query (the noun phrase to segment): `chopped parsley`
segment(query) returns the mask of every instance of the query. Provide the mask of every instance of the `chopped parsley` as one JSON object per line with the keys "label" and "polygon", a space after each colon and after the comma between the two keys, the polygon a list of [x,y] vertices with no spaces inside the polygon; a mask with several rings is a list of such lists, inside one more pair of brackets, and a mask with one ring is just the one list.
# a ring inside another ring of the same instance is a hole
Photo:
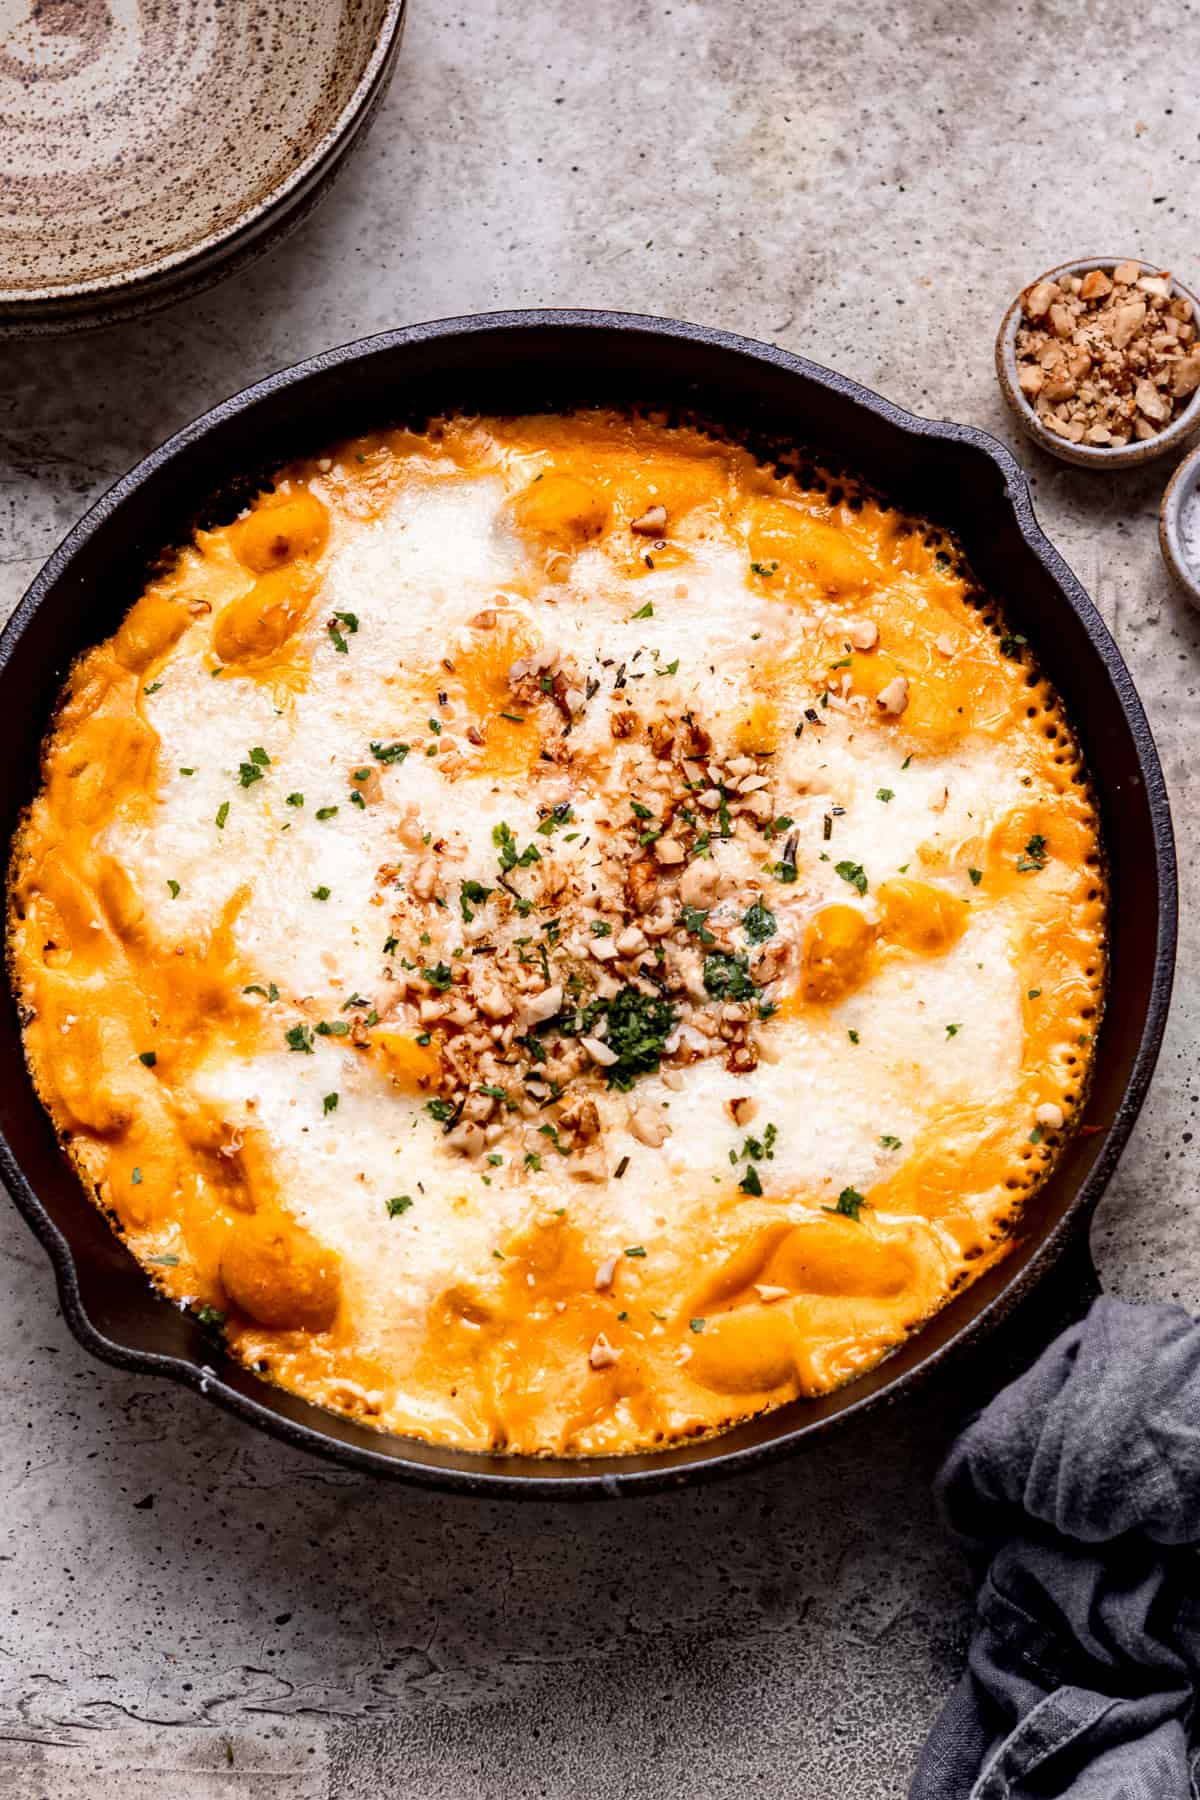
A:
{"label": "chopped parsley", "polygon": [[1009,658],[1019,659],[1023,648],[1027,645],[1028,640],[1024,635],[1016,633],[1006,633],[1000,637],[999,648],[1002,655]]}
{"label": "chopped parsley", "polygon": [[679,659],[677,658],[670,663],[662,667],[656,668],[655,674],[659,676],[673,676],[677,673],[679,666]]}
{"label": "chopped parsley", "polygon": [[339,1102],[339,1096],[337,1092],[332,1092],[324,1096],[323,1101],[323,1113],[327,1115],[337,1110]]}
{"label": "chopped parsley", "polygon": [[755,943],[763,942],[777,933],[777,923],[775,915],[765,906],[761,898],[757,898],[744,914],[742,920],[742,926],[748,939]]}
{"label": "chopped parsley", "polygon": [[866,1204],[864,1196],[852,1187],[847,1187],[842,1190],[834,1207],[825,1207],[821,1209],[828,1213],[847,1217],[857,1222],[859,1220],[862,1207]]}
{"label": "chopped parsley", "polygon": [[[594,1000],[581,1007],[561,1013],[549,1022],[552,1028],[568,1036],[585,1036],[592,1032],[601,1016],[606,1017],[608,1027],[605,1041],[618,1059],[607,1070],[608,1086],[627,1092],[639,1077],[657,1071],[666,1040],[676,1024],[676,1010],[670,1002],[657,995],[647,995],[626,984],[609,1000]],[[532,1036],[524,1040],[532,1050],[538,1040]]]}
{"label": "chopped parsley", "polygon": [[259,995],[273,1003],[279,999],[279,991],[275,983],[271,982],[268,989],[264,989],[261,985],[253,984],[244,987],[243,993],[254,993]]}
{"label": "chopped parsley", "polygon": [[689,1320],[689,1327],[691,1331],[697,1335],[703,1333],[706,1325],[706,1319],[703,1317],[694,1317]]}
{"label": "chopped parsley", "polygon": [[755,998],[757,990],[750,976],[746,957],[719,951],[709,953],[705,960],[703,975],[705,989],[713,999],[724,1001],[737,1001]]}
{"label": "chopped parsley", "polygon": [[630,618],[635,621],[648,619],[654,616],[654,610],[652,602],[647,602],[637,611]]}
{"label": "chopped parsley", "polygon": [[968,871],[969,878],[973,886],[979,886],[983,877],[982,871],[975,868],[969,868]]}
{"label": "chopped parsley", "polygon": [[867,878],[861,864],[843,860],[835,865],[835,871],[843,880],[856,889],[860,896],[866,894],[868,885]]}
{"label": "chopped parsley", "polygon": [[387,765],[395,763],[401,763],[409,753],[410,747],[407,743],[397,742],[386,745],[379,741],[373,741],[370,745],[370,750],[373,757],[382,764]]}
{"label": "chopped parsley", "polygon": [[857,1046],[860,1042],[860,1035],[857,1029],[850,1028],[847,1034],[851,1044]]}
{"label": "chopped parsley", "polygon": [[708,910],[686,905],[681,909],[680,922],[688,932],[698,936],[703,945],[710,946],[716,944],[716,937],[707,929]]}
{"label": "chopped parsley", "polygon": [[605,938],[612,936],[612,925],[607,920],[595,919],[590,922],[589,931],[594,938]]}
{"label": "chopped parsley", "polygon": [[628,1258],[643,1259],[646,1257],[646,1249],[641,1245],[631,1245],[624,1248],[623,1254]]}
{"label": "chopped parsley", "polygon": [[902,1140],[891,1134],[884,1134],[879,1137],[878,1141],[881,1147],[891,1151],[899,1150],[902,1146]]}
{"label": "chopped parsley", "polygon": [[770,871],[782,884],[795,884],[798,879],[798,871],[795,861],[784,860],[770,866]]}
{"label": "chopped parsley", "polygon": [[298,1024],[285,1032],[285,1041],[291,1051],[309,1054],[313,1054],[313,1035],[311,1029],[303,1024]]}
{"label": "chopped parsley", "polygon": [[366,805],[364,797],[362,793],[356,789],[349,791],[348,798],[350,803],[364,809]]}
{"label": "chopped parsley", "polygon": [[537,1128],[540,1135],[546,1136],[560,1156],[568,1157],[571,1153],[570,1147],[562,1145],[560,1140],[557,1126],[552,1123],[545,1123]]}
{"label": "chopped parsley", "polygon": [[146,1068],[154,1068],[157,1063],[157,1056],[155,1052],[151,1051],[139,1053],[139,1060]]}
{"label": "chopped parsley", "polygon": [[1016,868],[1018,872],[1041,872],[1046,865],[1047,840],[1043,834],[1034,834],[1027,842],[1022,856],[1017,859]]}
{"label": "chopped parsley", "polygon": [[947,1037],[951,1038],[957,1035],[961,1028],[960,1024],[956,1023],[951,1023],[946,1026]]}
{"label": "chopped parsley", "polygon": [[143,1180],[142,1171],[140,1167],[135,1167],[131,1173],[131,1183],[134,1185],[140,1185]]}
{"label": "chopped parsley", "polygon": [[178,897],[181,890],[179,882],[169,878],[166,883],[172,898]]}
{"label": "chopped parsley", "polygon": [[894,797],[894,791],[888,788],[880,787],[876,793],[876,797],[880,802],[889,803]]}
{"label": "chopped parsley", "polygon": [[773,1147],[778,1135],[777,1128],[773,1123],[767,1123],[761,1140],[753,1135],[747,1135],[740,1153],[741,1157],[757,1160],[773,1160]]}
{"label": "chopped parsley", "polygon": [[145,686],[143,690],[146,695],[151,695],[159,691],[163,685],[162,681],[157,681],[149,685]]}
{"label": "chopped parsley", "polygon": [[425,1109],[436,1121],[443,1123],[450,1123],[455,1116],[455,1109],[450,1101],[439,1097],[426,1102]]}
{"label": "chopped parsley", "polygon": [[555,806],[547,817],[542,820],[536,828],[537,834],[549,838],[555,830],[569,823],[575,822],[575,816],[569,803],[564,802]]}
{"label": "chopped parsley", "polygon": [[178,771],[181,776],[188,777],[193,776],[196,772],[194,767],[186,767],[180,766]]}
{"label": "chopped parsley", "polygon": [[761,1181],[757,1169],[751,1162],[747,1167],[738,1185],[742,1192],[757,1197],[761,1196],[763,1192]]}
{"label": "chopped parsley", "polygon": [[229,813],[230,805],[229,801],[223,801],[218,809],[215,818],[216,827],[222,831],[225,827]]}
{"label": "chopped parsley", "polygon": [[348,1022],[341,1020],[319,1022],[316,1028],[316,1034],[325,1037],[340,1037],[348,1035],[350,1028]]}
{"label": "chopped parsley", "polygon": [[387,1217],[392,1218],[401,1216],[411,1208],[413,1204],[412,1196],[403,1195],[389,1198],[386,1202]]}
{"label": "chopped parsley", "polygon": [[223,1312],[207,1303],[203,1303],[195,1309],[195,1316],[202,1325],[214,1330],[221,1330],[226,1322],[226,1316]]}
{"label": "chopped parsley", "polygon": [[608,1086],[627,1092],[639,1076],[655,1071],[659,1066],[665,1041],[675,1026],[676,1010],[668,1001],[658,996],[647,996],[631,986],[625,986],[607,1004],[608,1033],[605,1041],[619,1060],[608,1069]]}
{"label": "chopped parsley", "polygon": [[1041,996],[1042,989],[1038,988],[1032,988],[1027,991],[1027,998],[1031,1001]]}
{"label": "chopped parsley", "polygon": [[262,779],[263,770],[270,765],[271,759],[263,747],[253,747],[248,754],[248,760],[241,763],[239,767],[239,775],[240,785],[245,788]]}
{"label": "chopped parsley", "polygon": [[304,795],[300,792],[292,792],[286,798],[286,804],[291,807],[299,808],[304,806]]}
{"label": "chopped parsley", "polygon": [[762,578],[770,578],[777,570],[779,566],[777,559],[769,562],[752,561],[750,567],[752,572]]}
{"label": "chopped parsley", "polygon": [[422,968],[421,974],[435,990],[443,992],[449,989],[453,981],[453,972],[444,962],[439,961],[435,966]]}
{"label": "chopped parsley", "polygon": [[329,899],[331,892],[328,886],[321,885],[310,892],[313,899],[324,902]]}
{"label": "chopped parsley", "polygon": [[348,654],[348,645],[345,637],[339,629],[339,624],[344,625],[347,633],[352,635],[358,632],[358,620],[355,614],[348,612],[335,612],[327,627],[328,632],[336,651],[342,654]]}
{"label": "chopped parsley", "polygon": [[333,805],[317,809],[315,816],[318,821],[324,821],[333,817],[337,814],[339,809],[337,805]]}
{"label": "chopped parsley", "polygon": [[494,890],[474,880],[468,880],[460,883],[460,906],[464,922],[469,923],[475,919],[475,908],[484,904]]}
{"label": "chopped parsley", "polygon": [[516,868],[528,867],[541,860],[540,852],[532,843],[518,853],[514,833],[505,821],[493,826],[492,839],[499,852],[499,862],[502,873],[507,873]]}

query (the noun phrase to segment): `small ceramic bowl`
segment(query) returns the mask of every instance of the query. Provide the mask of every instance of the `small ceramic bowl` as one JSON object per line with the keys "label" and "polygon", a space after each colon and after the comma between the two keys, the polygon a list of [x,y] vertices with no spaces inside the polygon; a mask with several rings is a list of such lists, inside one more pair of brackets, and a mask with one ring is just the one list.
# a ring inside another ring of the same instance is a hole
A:
{"label": "small ceramic bowl", "polygon": [[[1200,609],[1200,449],[1195,449],[1177,468],[1164,494],[1159,514],[1159,538],[1162,554],[1169,571],[1183,592],[1193,605]],[[1192,522],[1191,553],[1184,540],[1183,529],[1185,515]]]}
{"label": "small ceramic bowl", "polygon": [[366,129],[387,87],[401,40],[406,0],[293,0],[285,7],[262,0],[172,0],[167,4],[117,6],[83,3],[16,6],[25,16],[0,35],[0,137],[5,147],[0,184],[0,338],[75,330],[132,316],[196,292],[277,242],[309,213]]}
{"label": "small ceramic bowl", "polygon": [[[1142,465],[1171,450],[1179,452],[1200,428],[1200,390],[1193,394],[1187,405],[1160,431],[1148,439],[1132,439],[1127,445],[1105,447],[1071,443],[1045,425],[1019,387],[1014,341],[1022,318],[1021,290],[1006,312],[997,337],[995,351],[997,373],[1003,395],[1029,436],[1044,450],[1059,459],[1081,467],[1105,471]],[[1036,281],[1054,281],[1065,275],[1082,275],[1095,268],[1110,273],[1123,261],[1137,261],[1145,274],[1159,274],[1162,267],[1130,257],[1087,257],[1058,266],[1037,277]],[[1200,298],[1173,277],[1172,292],[1191,301],[1196,322],[1200,324]]]}

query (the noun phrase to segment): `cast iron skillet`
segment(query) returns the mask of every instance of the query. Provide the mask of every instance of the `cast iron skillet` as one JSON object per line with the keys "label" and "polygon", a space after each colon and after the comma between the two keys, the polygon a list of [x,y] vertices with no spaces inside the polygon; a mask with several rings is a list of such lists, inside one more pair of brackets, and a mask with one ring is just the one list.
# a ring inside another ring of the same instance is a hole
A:
{"label": "cast iron skillet", "polygon": [[1145,716],[1121,656],[1087,594],[1036,525],[1025,479],[1007,450],[976,429],[913,417],[847,379],[776,348],[687,324],[629,315],[551,311],[483,315],[406,328],[344,347],[274,376],[223,403],[153,453],[102,498],[45,565],[0,639],[0,714],[8,720],[7,754],[0,765],[0,823],[7,838],[35,788],[39,745],[71,659],[114,629],[164,547],[188,537],[197,519],[225,514],[254,480],[305,450],[390,421],[455,409],[517,411],[585,403],[646,402],[695,411],[751,442],[802,441],[859,473],[899,504],[956,530],[980,581],[1003,600],[1011,625],[1028,636],[1075,721],[1100,803],[1111,874],[1111,1001],[1101,1032],[1085,1133],[1076,1134],[1030,1209],[1021,1243],[1008,1259],[966,1291],[892,1358],[849,1388],[817,1400],[794,1402],[717,1438],[652,1454],[585,1461],[503,1459],[385,1437],[265,1384],[224,1356],[200,1326],[159,1297],[83,1192],[28,1081],[11,997],[0,1020],[0,1173],[52,1259],[67,1320],[84,1347],[116,1365],[179,1379],[278,1438],[355,1468],[467,1493],[584,1498],[637,1493],[749,1468],[899,1394],[996,1323],[1080,1237],[1138,1115],[1168,1013],[1178,903],[1172,833],[1163,777]]}

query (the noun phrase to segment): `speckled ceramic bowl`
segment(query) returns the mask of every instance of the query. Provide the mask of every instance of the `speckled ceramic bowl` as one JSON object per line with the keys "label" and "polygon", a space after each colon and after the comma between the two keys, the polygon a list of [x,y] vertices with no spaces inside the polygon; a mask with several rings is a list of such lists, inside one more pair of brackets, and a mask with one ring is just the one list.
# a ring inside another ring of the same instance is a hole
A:
{"label": "speckled ceramic bowl", "polygon": [[[1161,503],[1159,519],[1159,538],[1162,554],[1169,571],[1180,588],[1193,605],[1200,609],[1200,447],[1182,461],[1170,480]],[[1189,556],[1183,533],[1184,516],[1189,514],[1194,521],[1193,540],[1195,547]]]}
{"label": "speckled ceramic bowl", "polygon": [[[1019,387],[1014,343],[1021,320],[1021,293],[1034,284],[1032,280],[1018,293],[1007,310],[997,337],[995,351],[997,373],[1003,395],[1029,436],[1052,456],[1077,466],[1107,471],[1142,465],[1171,450],[1180,451],[1200,428],[1200,389],[1166,427],[1151,438],[1116,447],[1091,446],[1071,443],[1045,425]],[[1123,261],[1138,262],[1144,274],[1161,273],[1161,266],[1137,258],[1095,256],[1064,263],[1036,277],[1035,281],[1056,280],[1065,275],[1082,275],[1095,268],[1110,273]],[[1191,300],[1196,321],[1200,323],[1200,297],[1173,277],[1172,292]]]}
{"label": "speckled ceramic bowl", "polygon": [[231,0],[8,0],[0,47],[0,336],[78,329],[130,316],[204,287],[276,242],[311,210],[371,118],[387,86],[400,43],[406,0]]}

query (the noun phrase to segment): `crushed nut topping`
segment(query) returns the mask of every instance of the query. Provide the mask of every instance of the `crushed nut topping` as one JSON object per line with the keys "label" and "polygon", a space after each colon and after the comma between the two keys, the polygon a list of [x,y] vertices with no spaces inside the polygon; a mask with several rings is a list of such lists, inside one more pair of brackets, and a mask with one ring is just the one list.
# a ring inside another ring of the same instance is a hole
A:
{"label": "crushed nut topping", "polygon": [[1111,448],[1155,436],[1187,405],[1200,386],[1200,348],[1191,300],[1173,293],[1170,273],[1148,274],[1133,260],[1119,264],[1110,274],[1100,269],[1033,284],[1021,296],[1023,321],[1016,334],[1015,349],[1019,387],[1044,425],[1071,443]]}
{"label": "crushed nut topping", "polygon": [[597,1370],[614,1366],[618,1361],[622,1352],[611,1345],[603,1333],[598,1334],[591,1347],[588,1360],[591,1367]]}
{"label": "crushed nut topping", "polygon": [[[400,813],[396,861],[379,872],[393,899],[382,972],[391,989],[382,1024],[411,1033],[429,1054],[418,1084],[448,1148],[474,1160],[496,1154],[501,1139],[515,1166],[537,1170],[559,1155],[566,1173],[579,1180],[608,1179],[603,1116],[593,1095],[628,1092],[652,1073],[671,1086],[689,1064],[719,1056],[731,1072],[749,1075],[769,1054],[763,1033],[799,951],[799,936],[776,892],[794,871],[794,832],[775,792],[770,753],[718,748],[692,712],[673,713],[664,702],[621,710],[630,726],[600,786],[587,759],[576,775],[572,742],[537,774],[537,822],[527,838],[502,821],[493,830],[494,861],[482,863],[453,835],[435,836],[413,808]],[[557,707],[554,688],[565,665],[557,649],[542,646],[511,665],[508,685],[527,709]],[[660,1149],[671,1135],[668,1109],[631,1100],[620,1127],[647,1148]],[[738,1102],[738,1121],[754,1116],[749,1096]],[[367,1036],[357,1016],[350,1025],[352,1042]],[[599,684],[578,681],[589,704]]]}

